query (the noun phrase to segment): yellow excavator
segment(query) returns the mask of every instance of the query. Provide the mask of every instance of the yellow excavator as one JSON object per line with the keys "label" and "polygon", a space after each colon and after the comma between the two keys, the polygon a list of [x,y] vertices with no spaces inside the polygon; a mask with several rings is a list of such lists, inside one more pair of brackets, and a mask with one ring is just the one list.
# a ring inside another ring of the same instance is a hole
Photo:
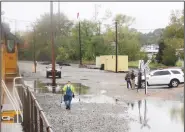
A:
{"label": "yellow excavator", "polygon": [[12,101],[9,96],[13,96],[13,82],[14,78],[19,76],[18,66],[17,61],[18,63],[18,45],[22,43],[19,39],[8,30],[3,27],[3,24],[2,26],[2,40],[0,46],[2,63],[0,65],[1,65],[2,77],[2,88],[1,97],[1,101],[2,107],[1,105],[2,114],[1,112],[2,122],[8,123],[12,123],[17,122],[17,115],[18,113],[20,117],[20,111],[16,112],[12,105]]}

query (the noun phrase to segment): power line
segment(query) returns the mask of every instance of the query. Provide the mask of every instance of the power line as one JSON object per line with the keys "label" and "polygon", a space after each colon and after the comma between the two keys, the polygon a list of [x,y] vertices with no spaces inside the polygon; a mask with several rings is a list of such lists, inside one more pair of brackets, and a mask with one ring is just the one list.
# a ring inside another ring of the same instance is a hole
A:
{"label": "power line", "polygon": [[[37,22],[29,21],[25,20],[17,19],[6,17],[3,16],[3,18],[10,19],[8,20],[20,21],[30,23],[35,23]],[[140,30],[156,30],[157,28],[156,29],[150,28],[152,29],[148,28],[145,28],[147,29],[143,28],[141,29],[137,28],[133,28],[133,29]],[[109,26],[113,28],[115,27],[112,23],[111,25],[113,26]],[[106,24],[109,25],[111,24]],[[104,23],[104,25],[105,25],[105,24]]]}
{"label": "power line", "polygon": [[16,19],[3,16],[3,18],[4,18],[15,21],[20,21],[30,23],[36,23],[36,22],[25,20]]}

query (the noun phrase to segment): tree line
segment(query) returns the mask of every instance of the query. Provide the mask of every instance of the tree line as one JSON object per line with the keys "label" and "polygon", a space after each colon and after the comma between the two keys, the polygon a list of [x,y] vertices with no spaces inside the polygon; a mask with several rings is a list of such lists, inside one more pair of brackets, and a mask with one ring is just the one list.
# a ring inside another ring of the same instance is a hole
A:
{"label": "tree line", "polygon": [[[179,50],[177,54],[177,49],[184,48],[184,16],[182,11],[175,11],[171,13],[171,14],[168,26],[162,29],[157,29],[152,32],[145,34],[140,32],[135,29],[130,27],[135,20],[133,17],[122,14],[115,15],[112,20],[112,24],[105,24],[102,22],[111,19],[110,14],[106,14],[102,21],[88,20],[85,19],[80,21],[81,26],[81,43],[82,57],[83,61],[95,61],[96,56],[103,55],[110,55],[115,54],[115,21],[117,21],[118,29],[118,55],[128,55],[130,61],[135,61],[139,59],[147,59],[146,53],[140,51],[140,48],[144,45],[158,43],[160,48],[158,55],[154,59],[158,60],[158,63],[162,63],[166,65],[174,65],[178,57],[180,57],[184,59],[183,55]],[[75,61],[79,60],[79,23],[71,20],[63,13],[57,14],[57,13],[53,15],[53,22],[54,40],[56,60],[59,61]],[[34,45],[35,43],[35,49],[36,59],[39,61],[47,61],[51,60],[51,49],[50,14],[45,13],[39,19],[32,25],[33,31],[28,31],[23,34],[20,38],[24,40],[29,44],[28,48],[19,51],[19,58],[26,60],[33,60],[33,55]]]}

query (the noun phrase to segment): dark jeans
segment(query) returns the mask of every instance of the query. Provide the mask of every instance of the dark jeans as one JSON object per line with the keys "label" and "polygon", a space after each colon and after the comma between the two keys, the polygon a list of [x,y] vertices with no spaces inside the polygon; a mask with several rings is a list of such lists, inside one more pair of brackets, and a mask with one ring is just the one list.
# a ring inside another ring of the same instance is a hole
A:
{"label": "dark jeans", "polygon": [[70,108],[71,106],[72,96],[66,95],[64,95],[64,100],[66,107],[67,109],[67,107]]}
{"label": "dark jeans", "polygon": [[131,81],[129,80],[127,80],[127,87],[129,90],[130,86],[132,89]]}

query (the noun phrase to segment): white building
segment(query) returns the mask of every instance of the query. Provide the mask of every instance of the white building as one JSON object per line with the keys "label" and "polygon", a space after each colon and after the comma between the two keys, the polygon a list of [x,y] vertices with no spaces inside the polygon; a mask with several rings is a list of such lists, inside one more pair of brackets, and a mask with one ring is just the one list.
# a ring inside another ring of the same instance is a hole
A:
{"label": "white building", "polygon": [[141,51],[147,53],[147,54],[150,59],[152,58],[152,56],[157,54],[159,50],[159,45],[155,44],[150,44],[152,45],[144,45],[141,49]]}

